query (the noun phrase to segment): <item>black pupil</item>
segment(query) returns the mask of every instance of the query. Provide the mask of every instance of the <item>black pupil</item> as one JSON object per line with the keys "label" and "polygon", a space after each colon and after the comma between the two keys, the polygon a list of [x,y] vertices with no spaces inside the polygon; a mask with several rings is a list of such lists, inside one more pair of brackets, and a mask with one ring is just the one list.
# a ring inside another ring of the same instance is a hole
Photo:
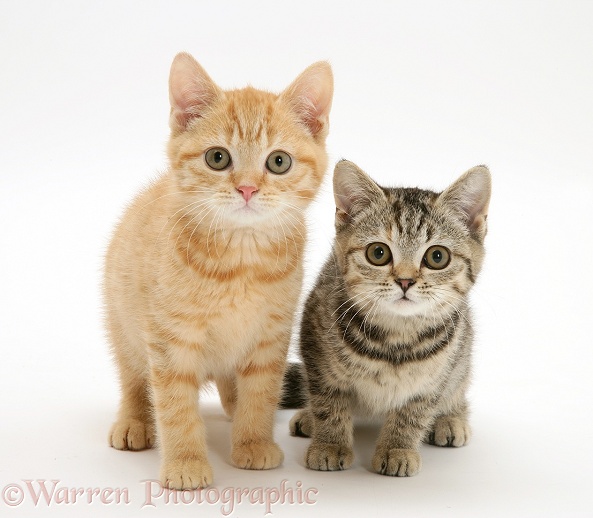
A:
{"label": "black pupil", "polygon": [[275,163],[277,167],[281,167],[283,163],[283,160],[281,156],[279,155],[277,155],[274,160]]}
{"label": "black pupil", "polygon": [[214,153],[214,161],[217,163],[221,162],[223,160],[223,156],[222,152],[218,151]]}
{"label": "black pupil", "polygon": [[384,249],[383,248],[378,246],[374,249],[373,254],[375,258],[375,259],[380,260],[384,257],[385,253]]}
{"label": "black pupil", "polygon": [[437,250],[432,253],[432,258],[434,262],[438,264],[439,263],[442,261],[443,257],[443,255],[441,251],[439,250]]}

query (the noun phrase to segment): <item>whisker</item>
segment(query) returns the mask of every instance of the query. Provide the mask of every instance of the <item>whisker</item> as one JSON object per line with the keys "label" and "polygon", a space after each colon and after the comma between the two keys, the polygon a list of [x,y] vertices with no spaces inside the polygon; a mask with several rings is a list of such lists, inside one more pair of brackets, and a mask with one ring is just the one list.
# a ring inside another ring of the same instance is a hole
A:
{"label": "whisker", "polygon": [[[192,217],[188,223],[188,226],[196,218],[200,216],[204,211],[205,213],[200,220],[194,227],[189,237],[186,251],[188,264],[189,264],[190,260],[189,253],[193,236],[196,231],[200,226],[203,220],[214,210],[214,205],[206,210],[204,209],[197,214]],[[187,225],[179,234],[177,238],[176,243],[177,245],[177,242],[181,236]]]}

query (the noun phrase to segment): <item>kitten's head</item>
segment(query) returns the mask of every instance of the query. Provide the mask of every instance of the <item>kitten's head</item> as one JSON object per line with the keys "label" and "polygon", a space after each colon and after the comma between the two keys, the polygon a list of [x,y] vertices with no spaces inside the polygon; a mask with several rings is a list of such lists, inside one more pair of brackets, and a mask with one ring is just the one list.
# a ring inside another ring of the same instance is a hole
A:
{"label": "kitten's head", "polygon": [[389,315],[410,316],[433,316],[465,303],[466,296],[481,268],[484,255],[483,243],[487,230],[487,217],[491,186],[490,174],[486,166],[478,166],[468,171],[442,193],[412,188],[382,188],[353,163],[344,160],[336,165],[334,176],[334,190],[336,205],[336,244],[335,255],[343,274],[350,297],[360,306],[366,306],[369,312],[375,303],[378,312]]}
{"label": "kitten's head", "polygon": [[259,227],[264,224],[294,225],[296,213],[301,212],[315,195],[322,181],[327,165],[325,142],[328,131],[328,119],[333,93],[333,80],[330,66],[322,61],[310,66],[281,94],[277,95],[252,88],[224,91],[213,82],[204,70],[190,55],[183,53],[176,56],[170,72],[171,132],[168,154],[181,196],[180,202],[194,219],[206,225],[216,221],[226,228]]}

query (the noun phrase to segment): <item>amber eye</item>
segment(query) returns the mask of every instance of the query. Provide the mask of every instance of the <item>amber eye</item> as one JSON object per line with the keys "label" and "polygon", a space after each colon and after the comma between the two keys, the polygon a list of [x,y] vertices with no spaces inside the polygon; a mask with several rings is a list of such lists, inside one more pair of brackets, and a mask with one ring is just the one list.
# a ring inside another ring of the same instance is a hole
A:
{"label": "amber eye", "polygon": [[450,253],[448,249],[444,247],[439,245],[435,245],[430,247],[426,252],[423,258],[423,262],[428,268],[436,270],[441,270],[447,267],[450,262],[451,257]]}
{"label": "amber eye", "polygon": [[231,158],[229,153],[226,149],[222,148],[212,148],[205,152],[205,160],[208,166],[213,169],[218,171],[226,169],[231,163]]}
{"label": "amber eye", "polygon": [[390,262],[392,257],[390,249],[386,244],[377,242],[371,244],[367,247],[366,254],[367,260],[372,264],[377,266],[381,266],[385,265]]}
{"label": "amber eye", "polygon": [[268,157],[266,161],[266,167],[271,173],[278,174],[283,174],[287,172],[290,168],[292,164],[292,159],[287,153],[283,151],[278,150],[271,153]]}

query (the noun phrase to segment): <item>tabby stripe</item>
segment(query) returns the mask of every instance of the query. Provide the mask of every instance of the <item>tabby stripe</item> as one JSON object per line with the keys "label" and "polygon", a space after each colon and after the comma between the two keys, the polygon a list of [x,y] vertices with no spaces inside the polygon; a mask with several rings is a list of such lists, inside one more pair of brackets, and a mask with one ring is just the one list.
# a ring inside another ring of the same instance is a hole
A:
{"label": "tabby stripe", "polygon": [[355,308],[348,308],[346,312],[340,318],[338,322],[338,327],[343,333],[346,327],[354,327],[359,330],[360,330],[363,335],[374,341],[380,342],[384,342],[387,336],[387,332],[379,326],[369,323],[368,320],[364,321],[365,315],[358,308],[354,307]]}
{"label": "tabby stripe", "polygon": [[450,339],[444,338],[429,348],[421,351],[406,351],[396,352],[391,349],[386,352],[370,348],[365,342],[347,333],[344,337],[344,341],[349,348],[358,355],[366,357],[373,360],[384,361],[393,365],[399,365],[404,363],[421,361],[425,360],[441,351],[450,343]]}
{"label": "tabby stripe", "polygon": [[476,279],[474,274],[473,271],[472,264],[469,258],[468,258],[464,256],[460,256],[466,265],[468,271],[468,275],[469,279],[472,283],[475,283]]}
{"label": "tabby stripe", "polygon": [[443,335],[440,340],[427,347],[422,348],[418,350],[419,341],[416,345],[404,344],[397,345],[387,344],[384,350],[379,350],[370,346],[368,341],[360,338],[350,327],[342,329],[342,333],[343,340],[348,347],[357,354],[371,359],[384,361],[395,365],[407,362],[411,362],[422,361],[438,353],[446,347],[455,339],[456,333],[455,328],[460,317],[456,313],[451,317],[452,321],[450,326],[442,326],[437,335]]}
{"label": "tabby stripe", "polygon": [[[388,332],[382,328],[368,322],[364,322],[365,315],[355,308],[349,308],[344,316],[342,316],[338,322],[338,329],[343,333],[349,332],[353,329],[359,332],[361,336],[359,339],[365,339],[380,343],[383,347],[388,336]],[[450,320],[436,327],[428,327],[418,334],[416,340],[412,342],[403,344],[399,344],[399,348],[411,349],[416,348],[428,339],[435,340],[438,336],[444,332],[449,332],[451,328],[455,329],[460,317],[457,311],[449,316]]]}

